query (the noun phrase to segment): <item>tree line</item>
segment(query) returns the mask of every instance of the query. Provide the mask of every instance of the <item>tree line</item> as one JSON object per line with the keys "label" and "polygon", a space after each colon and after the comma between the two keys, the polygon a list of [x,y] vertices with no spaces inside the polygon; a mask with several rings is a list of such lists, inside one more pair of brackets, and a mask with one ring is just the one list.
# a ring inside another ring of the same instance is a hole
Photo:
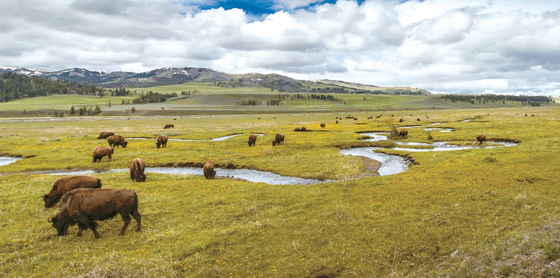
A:
{"label": "tree line", "polygon": [[92,95],[102,94],[103,89],[97,87],[92,85],[82,84],[76,82],[60,81],[54,81],[41,77],[18,74],[11,72],[5,72],[0,75],[0,102],[5,102],[17,99],[30,98],[40,96],[47,96],[53,94],[69,94]]}
{"label": "tree line", "polygon": [[505,101],[515,101],[519,102],[524,105],[539,106],[545,104],[549,104],[553,101],[551,97],[543,96],[536,96],[514,95],[499,95],[493,94],[471,95],[461,95],[448,94],[440,96],[447,101],[456,102],[458,101],[463,102],[469,102],[472,104],[478,103],[483,104],[490,102],[494,103],[499,102],[505,103]]}

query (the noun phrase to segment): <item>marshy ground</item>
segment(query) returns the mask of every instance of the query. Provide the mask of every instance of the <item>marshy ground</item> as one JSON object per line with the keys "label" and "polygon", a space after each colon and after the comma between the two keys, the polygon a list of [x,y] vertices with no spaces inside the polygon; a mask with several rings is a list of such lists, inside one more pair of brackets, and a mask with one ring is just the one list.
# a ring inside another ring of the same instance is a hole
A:
{"label": "marshy ground", "polygon": [[[396,111],[385,112],[381,118],[366,119],[381,112],[352,112],[359,120],[345,119],[348,113],[200,116],[142,118],[138,117],[83,121],[3,122],[0,127],[0,153],[27,157],[0,169],[0,220],[0,276],[145,277],[240,276],[275,277],[339,277],[512,276],[557,276],[560,256],[559,193],[560,112],[556,107],[491,109]],[[103,180],[103,188],[128,188],[137,191],[143,227],[140,233],[129,227],[124,236],[117,236],[123,223],[120,217],[100,222],[98,240],[87,230],[81,238],[76,237],[77,227],[71,227],[68,236],[59,237],[47,219],[57,213],[58,208],[45,209],[41,198],[59,176],[19,173],[27,172],[90,169],[123,169],[136,157],[144,158],[149,167],[164,166],[201,165],[210,160],[220,166],[266,171],[286,176],[335,181],[326,183],[275,185],[230,179],[205,180],[203,176],[148,173],[146,183],[131,182],[127,172],[91,174]],[[410,128],[407,138],[392,138],[400,142],[454,141],[472,144],[479,133],[491,138],[521,142],[516,147],[471,149],[448,152],[416,152],[388,149],[378,151],[402,156],[413,155],[418,164],[399,174],[384,176],[371,175],[380,165],[360,157],[340,155],[340,148],[367,146],[397,146],[391,141],[363,141],[362,131],[390,131],[392,125],[405,126],[412,123],[420,125],[440,124],[453,132],[430,131],[434,140],[427,140],[427,130]],[[112,162],[91,163],[93,147],[107,145],[107,141],[95,139],[105,129],[127,137],[157,138],[158,134],[169,134],[171,138],[197,141],[169,141],[166,148],[156,148],[155,140],[130,140],[127,149],[116,148]],[[285,144],[273,147],[270,141],[278,131],[286,135]],[[252,148],[247,145],[249,133],[262,133]],[[243,134],[221,141],[209,140],[237,133]],[[308,132],[293,132],[297,126],[307,126]],[[175,124],[174,130],[162,129],[166,123]],[[336,124],[335,117],[344,117]],[[525,117],[526,113],[540,116]]]}

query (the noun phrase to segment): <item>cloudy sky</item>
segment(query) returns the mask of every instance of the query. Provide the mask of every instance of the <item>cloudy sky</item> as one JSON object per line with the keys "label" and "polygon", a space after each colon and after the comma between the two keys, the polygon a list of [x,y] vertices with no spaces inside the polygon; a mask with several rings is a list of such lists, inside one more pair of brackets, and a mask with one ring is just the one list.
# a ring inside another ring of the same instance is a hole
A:
{"label": "cloudy sky", "polygon": [[423,1],[373,0],[252,0],[223,1],[213,0],[0,0],[0,65],[52,70],[80,67],[92,70],[140,72],[163,67],[205,67],[228,73],[277,73],[300,79],[332,79],[384,86],[408,86],[422,88],[435,93],[497,93],[534,94],[560,96],[560,0],[427,0]]}

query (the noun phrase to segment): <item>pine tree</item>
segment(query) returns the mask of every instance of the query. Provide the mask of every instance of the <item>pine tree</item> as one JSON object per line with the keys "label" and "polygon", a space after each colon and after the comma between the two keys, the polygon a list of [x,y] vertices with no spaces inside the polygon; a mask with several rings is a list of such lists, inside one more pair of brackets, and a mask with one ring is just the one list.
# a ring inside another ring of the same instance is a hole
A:
{"label": "pine tree", "polygon": [[70,110],[70,114],[73,115],[77,114],[76,113],[76,111],[73,105]]}

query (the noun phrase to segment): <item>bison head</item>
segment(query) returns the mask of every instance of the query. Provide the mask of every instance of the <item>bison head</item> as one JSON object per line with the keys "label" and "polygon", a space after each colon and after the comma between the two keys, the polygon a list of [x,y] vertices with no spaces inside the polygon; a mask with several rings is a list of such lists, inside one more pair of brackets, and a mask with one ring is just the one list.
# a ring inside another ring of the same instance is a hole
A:
{"label": "bison head", "polygon": [[276,140],[273,140],[272,142],[272,146],[276,146],[276,142],[277,144]]}
{"label": "bison head", "polygon": [[142,174],[140,175],[135,178],[136,182],[145,182],[146,178],[146,175],[144,174]]}
{"label": "bison head", "polygon": [[160,148],[161,143],[162,144],[159,140],[156,144],[158,149],[159,148]]}
{"label": "bison head", "polygon": [[73,223],[70,221],[59,221],[58,219],[58,215],[57,213],[50,221],[48,221],[53,223],[52,226],[56,229],[59,236],[62,236],[67,235],[69,226]]}
{"label": "bison head", "polygon": [[121,146],[124,148],[126,148],[128,143],[129,142],[125,141],[121,143]]}
{"label": "bison head", "polygon": [[60,198],[56,198],[50,197],[49,196],[45,194],[43,197],[43,199],[45,203],[45,208],[49,208],[56,204],[59,199]]}

